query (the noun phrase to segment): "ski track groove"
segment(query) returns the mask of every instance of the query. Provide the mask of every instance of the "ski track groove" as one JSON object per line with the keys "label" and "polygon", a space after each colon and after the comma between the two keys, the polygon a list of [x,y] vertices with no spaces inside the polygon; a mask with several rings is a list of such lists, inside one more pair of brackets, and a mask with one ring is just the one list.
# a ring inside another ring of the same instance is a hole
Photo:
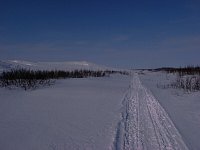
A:
{"label": "ski track groove", "polygon": [[145,87],[142,84],[137,73],[133,73],[131,82],[129,88],[125,94],[122,103],[123,107],[122,116],[117,126],[116,133],[112,148],[114,150],[188,150],[188,149],[181,136],[173,123],[168,115],[163,108],[149,90]]}

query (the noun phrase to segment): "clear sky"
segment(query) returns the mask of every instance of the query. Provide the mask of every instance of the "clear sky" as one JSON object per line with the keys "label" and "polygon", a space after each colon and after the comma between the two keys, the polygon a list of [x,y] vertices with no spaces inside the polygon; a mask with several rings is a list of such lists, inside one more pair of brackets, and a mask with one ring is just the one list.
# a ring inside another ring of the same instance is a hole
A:
{"label": "clear sky", "polygon": [[166,66],[181,66],[189,64],[200,64],[200,0],[29,0],[0,0],[0,59],[22,59],[34,61],[75,61],[80,60],[89,61],[100,64],[117,67],[134,68],[152,68]]}

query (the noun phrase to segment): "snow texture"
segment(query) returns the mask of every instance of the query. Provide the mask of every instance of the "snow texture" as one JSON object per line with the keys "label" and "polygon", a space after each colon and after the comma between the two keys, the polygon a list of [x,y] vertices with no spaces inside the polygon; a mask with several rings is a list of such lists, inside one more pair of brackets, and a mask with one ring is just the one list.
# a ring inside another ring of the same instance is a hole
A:
{"label": "snow texture", "polygon": [[110,77],[98,78],[76,79],[58,80],[56,84],[50,87],[38,89],[33,91],[13,90],[0,89],[0,150],[104,150],[111,148],[113,137],[118,120],[120,120],[121,104],[124,93],[127,89],[130,78],[119,75],[115,75]]}
{"label": "snow texture", "polygon": [[116,136],[113,145],[113,150],[186,150],[188,149],[183,140],[181,136],[171,120],[165,111],[149,90],[142,85],[139,78],[137,74],[134,74],[129,88],[127,92],[124,97],[123,105],[124,110],[122,114],[122,120],[119,122],[117,131],[116,132]]}
{"label": "snow texture", "polygon": [[164,72],[144,72],[144,75],[140,75],[140,78],[142,82],[153,94],[166,111],[181,135],[188,148],[191,150],[199,150],[200,148],[200,141],[199,143],[200,135],[200,94],[199,92],[195,92],[187,93],[180,89],[164,88],[164,89],[157,85],[166,85],[170,83],[175,80],[176,76],[172,74],[168,74]]}

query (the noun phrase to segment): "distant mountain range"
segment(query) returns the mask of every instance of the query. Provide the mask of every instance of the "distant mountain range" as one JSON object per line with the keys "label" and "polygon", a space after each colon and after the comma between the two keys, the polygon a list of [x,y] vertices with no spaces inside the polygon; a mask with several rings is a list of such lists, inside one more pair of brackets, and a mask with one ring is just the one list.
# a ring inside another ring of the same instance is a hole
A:
{"label": "distant mountain range", "polygon": [[22,68],[34,70],[64,70],[68,71],[73,70],[120,70],[118,69],[112,68],[100,65],[99,65],[85,61],[81,61],[59,62],[34,62],[19,60],[0,60],[0,71],[5,70],[7,70],[15,68]]}

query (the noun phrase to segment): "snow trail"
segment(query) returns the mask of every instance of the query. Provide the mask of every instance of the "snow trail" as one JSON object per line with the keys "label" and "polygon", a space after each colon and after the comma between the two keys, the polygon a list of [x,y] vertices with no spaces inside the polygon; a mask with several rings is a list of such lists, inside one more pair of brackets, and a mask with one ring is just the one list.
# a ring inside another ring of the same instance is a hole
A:
{"label": "snow trail", "polygon": [[171,120],[168,115],[163,108],[148,89],[143,86],[140,81],[138,74],[134,73],[132,78],[130,86],[123,99],[123,106],[122,119],[118,124],[116,134],[113,145],[113,150],[186,150],[188,149],[181,136]]}

